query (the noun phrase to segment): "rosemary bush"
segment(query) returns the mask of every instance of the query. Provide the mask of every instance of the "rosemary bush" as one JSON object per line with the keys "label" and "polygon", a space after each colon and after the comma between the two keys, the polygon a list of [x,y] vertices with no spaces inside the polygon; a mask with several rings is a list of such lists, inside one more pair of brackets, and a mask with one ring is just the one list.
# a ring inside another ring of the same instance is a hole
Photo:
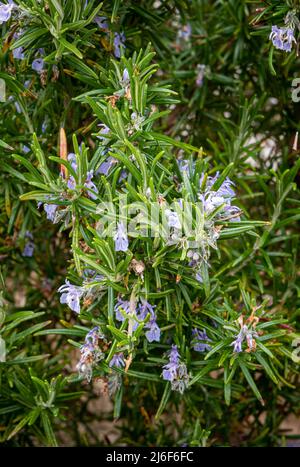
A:
{"label": "rosemary bush", "polygon": [[[280,428],[288,414],[299,415],[299,303],[298,262],[299,183],[297,78],[300,1],[296,0],[259,2],[240,0],[105,1],[85,0],[12,0],[0,2],[1,49],[0,222],[1,287],[0,308],[0,442],[7,446],[71,445],[186,446],[285,446],[293,437]],[[119,420],[117,437],[98,436],[94,422]],[[113,410],[95,414],[88,407],[99,398],[98,386],[111,402]]]}

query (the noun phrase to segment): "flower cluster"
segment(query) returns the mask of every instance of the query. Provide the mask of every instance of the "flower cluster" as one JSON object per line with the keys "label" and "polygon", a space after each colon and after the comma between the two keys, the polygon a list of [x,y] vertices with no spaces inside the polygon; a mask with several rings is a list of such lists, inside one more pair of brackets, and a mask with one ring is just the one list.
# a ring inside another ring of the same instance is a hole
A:
{"label": "flower cluster", "polygon": [[162,375],[163,379],[171,382],[171,386],[172,390],[177,391],[181,394],[187,389],[189,381],[189,375],[187,372],[187,368],[185,364],[180,361],[180,355],[178,349],[176,345],[172,345],[172,347],[168,354],[169,360],[167,364],[163,366],[163,370]]}
{"label": "flower cluster", "polygon": [[231,344],[235,353],[239,353],[243,351],[242,345],[244,341],[247,343],[247,347],[246,352],[255,351],[256,347],[256,343],[255,339],[258,335],[255,328],[257,322],[257,318],[253,318],[251,317],[244,323],[243,315],[239,317],[238,322],[240,326],[240,330],[234,341]]}
{"label": "flower cluster", "polygon": [[[122,48],[125,48],[125,42],[126,38],[124,32],[119,33],[115,31],[113,38],[114,54],[116,58],[120,58],[121,56],[121,52]],[[107,35],[109,32],[109,25],[107,17],[103,16],[95,16],[94,21],[100,29],[104,31]]]}
{"label": "flower cluster", "polygon": [[92,378],[92,371],[94,364],[98,362],[104,358],[104,354],[99,347],[98,343],[100,339],[105,341],[104,335],[100,332],[99,327],[95,327],[88,332],[85,338],[85,343],[80,347],[81,357],[79,362],[77,365],[77,369],[80,375],[86,378],[89,383]]}
{"label": "flower cluster", "polygon": [[84,281],[82,286],[77,286],[70,283],[67,279],[61,287],[59,287],[58,292],[62,294],[60,298],[60,304],[67,304],[71,310],[79,314],[81,310],[80,303],[81,298],[87,295],[92,296],[94,292],[97,288],[98,283],[102,281],[103,277],[96,274],[93,270],[85,269],[83,272]]}
{"label": "flower cluster", "polygon": [[[94,175],[93,170],[89,170],[86,175],[86,179],[84,183],[84,187],[87,189],[87,193],[90,198],[94,200],[97,199],[98,189],[92,180]],[[72,164],[71,165],[75,172],[77,172],[77,168],[76,155],[73,153],[69,153],[68,157],[68,161]],[[67,184],[69,189],[74,190],[76,189],[76,182],[73,176],[71,175],[68,179]]]}
{"label": "flower cluster", "polygon": [[139,321],[144,321],[149,313],[150,319],[145,325],[145,329],[147,329],[145,335],[149,343],[150,342],[160,342],[160,337],[161,331],[156,321],[157,320],[156,315],[154,310],[155,306],[151,305],[146,299],[140,298],[139,303],[135,305],[132,313],[130,301],[119,298],[115,306],[116,319],[122,322],[125,320],[124,313],[133,319],[133,331],[136,330],[139,324]]}
{"label": "flower cluster", "polygon": [[[207,177],[205,187],[199,195],[199,199],[202,201],[204,210],[207,215],[211,214],[216,208],[222,207],[219,216],[224,216],[229,217],[229,220],[240,221],[240,210],[237,206],[232,206],[232,201],[235,197],[235,193],[233,189],[234,183],[227,177],[223,182],[220,187],[216,190],[213,188],[219,177],[219,173],[218,171],[214,177]],[[200,180],[200,186],[204,185],[203,184],[204,176],[203,174]]]}

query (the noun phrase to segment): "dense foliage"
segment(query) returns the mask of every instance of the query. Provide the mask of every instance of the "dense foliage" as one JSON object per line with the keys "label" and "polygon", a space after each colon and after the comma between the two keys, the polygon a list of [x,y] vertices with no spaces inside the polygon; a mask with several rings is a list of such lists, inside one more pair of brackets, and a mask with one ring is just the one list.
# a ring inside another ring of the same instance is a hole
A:
{"label": "dense foliage", "polygon": [[[288,414],[299,414],[299,282],[298,261],[299,217],[299,174],[297,80],[300,1],[296,0],[259,2],[244,0],[119,0],[99,2],[95,0],[12,0],[0,2],[1,54],[0,199],[0,287],[0,442],[7,446],[71,445],[198,446],[283,446],[293,437],[280,429]],[[96,406],[104,397],[106,408]]]}

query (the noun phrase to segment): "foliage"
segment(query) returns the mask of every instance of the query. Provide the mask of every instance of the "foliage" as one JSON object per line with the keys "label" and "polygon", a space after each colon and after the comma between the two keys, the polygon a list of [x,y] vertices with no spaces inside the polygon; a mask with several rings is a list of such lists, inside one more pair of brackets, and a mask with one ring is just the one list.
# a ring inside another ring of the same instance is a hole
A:
{"label": "foliage", "polygon": [[[0,334],[0,440],[7,445],[62,445],[68,443],[75,445],[109,445],[109,438],[98,439],[93,432],[91,423],[107,418],[121,421],[116,444],[174,446],[272,446],[288,442],[289,436],[282,438],[281,423],[289,413],[299,415],[299,364],[295,347],[299,344],[299,291],[297,266],[299,206],[298,108],[291,96],[292,79],[297,76],[297,45],[293,41],[290,53],[279,49],[269,37],[272,25],[292,27],[296,42],[299,35],[299,1],[261,2],[234,0],[152,1],[16,0],[9,19],[2,21],[0,77],[5,82],[7,98],[1,105],[0,255],[2,260]],[[93,414],[89,409],[100,382],[113,403],[112,414]]]}

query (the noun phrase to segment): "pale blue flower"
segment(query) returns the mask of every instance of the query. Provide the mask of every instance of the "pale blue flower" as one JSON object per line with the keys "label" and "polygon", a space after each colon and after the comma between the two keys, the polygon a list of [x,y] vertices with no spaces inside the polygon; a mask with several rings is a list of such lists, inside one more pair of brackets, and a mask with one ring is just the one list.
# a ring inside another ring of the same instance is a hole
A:
{"label": "pale blue flower", "polygon": [[157,307],[155,305],[151,305],[146,299],[141,298],[138,307],[139,315],[141,320],[144,320],[149,312],[151,318],[155,318],[155,314],[154,309],[155,308]]}
{"label": "pale blue flower", "polygon": [[114,366],[120,368],[125,367],[125,363],[123,353],[116,353],[112,358],[109,363],[109,367],[113,367]]}
{"label": "pale blue flower", "polygon": [[206,67],[206,65],[202,64],[198,64],[196,70],[196,86],[198,87],[202,87],[205,75]]}
{"label": "pale blue flower", "polygon": [[[213,190],[213,186],[220,176],[218,171],[214,177],[208,177],[206,181],[206,185],[204,189],[204,193],[201,193],[198,195],[203,204],[204,211],[208,214],[212,213],[215,209],[223,205],[222,213],[224,210],[228,216],[237,216],[230,220],[239,221],[240,219],[237,215],[241,210],[235,206],[231,206],[232,200],[235,196],[235,192],[233,189],[234,184],[228,177],[224,180],[222,184],[217,190]],[[201,175],[200,182],[200,187],[203,184],[204,174]]]}
{"label": "pale blue flower", "polygon": [[14,103],[16,110],[18,113],[22,113],[22,110],[20,105],[18,101],[15,101],[13,96],[10,96],[9,99],[9,101],[12,101]]}
{"label": "pale blue flower", "polygon": [[114,48],[114,54],[116,58],[120,58],[121,56],[121,52],[122,48],[125,48],[125,39],[126,41],[125,35],[123,32],[119,34],[119,33],[116,32],[114,36],[114,42],[113,40]]}
{"label": "pale blue flower", "polygon": [[115,159],[111,156],[109,156],[106,161],[103,162],[99,167],[96,172],[96,174],[102,174],[106,176],[107,176],[112,166],[117,163],[117,160]]}
{"label": "pale blue flower", "polygon": [[53,204],[49,204],[45,203],[44,206],[44,211],[45,209],[47,219],[55,223],[55,219],[56,213],[58,206],[58,205]]}
{"label": "pale blue flower", "polygon": [[121,312],[120,313],[120,309],[127,314],[131,313],[130,312],[130,302],[126,300],[121,300],[123,299],[119,298],[114,308],[116,315],[116,319],[119,321],[123,322],[125,319]]}
{"label": "pale blue flower", "polygon": [[192,345],[193,343],[193,349],[198,352],[202,352],[209,351],[212,347],[208,344],[204,342],[206,342],[211,341],[210,340],[207,335],[205,330],[201,331],[200,330],[196,328],[192,330],[193,338]]}
{"label": "pale blue flower", "polygon": [[144,299],[140,299],[140,302],[138,308],[138,314],[137,316],[140,321],[145,320],[148,314],[150,314],[150,319],[145,325],[145,329],[149,330],[145,334],[146,337],[149,343],[154,341],[159,342],[160,340],[161,331],[156,321],[156,315],[154,311],[155,305],[151,305],[148,301]]}
{"label": "pale blue flower", "polygon": [[13,8],[17,7],[16,6],[13,1],[9,0],[9,3],[7,4],[0,2],[0,24],[2,24],[10,19],[12,12]]}
{"label": "pale blue flower", "polygon": [[169,363],[163,366],[163,371],[162,375],[164,380],[172,381],[176,378],[177,374],[178,367],[180,359],[180,355],[178,351],[178,349],[176,345],[172,345],[172,347],[169,353]]}
{"label": "pale blue flower", "polygon": [[88,170],[86,180],[84,185],[87,189],[88,191],[88,195],[91,199],[95,200],[97,199],[98,189],[92,180],[94,173],[93,170],[89,171]]}
{"label": "pale blue flower", "polygon": [[80,347],[80,351],[81,355],[79,363],[77,365],[77,369],[80,375],[86,378],[90,382],[92,378],[92,373],[93,367],[96,363],[104,358],[104,354],[99,347],[98,343],[99,339],[105,340],[104,336],[100,331],[98,327],[94,327],[93,329],[88,332],[85,338],[85,343]]}
{"label": "pale blue flower", "polygon": [[114,237],[115,243],[115,251],[121,251],[125,252],[128,250],[129,244],[127,233],[123,222],[118,222],[117,229]]}
{"label": "pale blue flower", "polygon": [[72,167],[75,172],[77,171],[77,166],[76,157],[75,153],[69,153],[67,157],[68,161],[68,163],[69,161]]}
{"label": "pale blue flower", "polygon": [[168,209],[166,209],[165,212],[165,214],[167,218],[168,226],[171,228],[180,229],[181,227],[181,225],[178,214]]}
{"label": "pale blue flower", "polygon": [[23,257],[32,257],[33,255],[35,246],[33,240],[33,236],[31,232],[30,231],[26,231],[25,236],[26,241],[22,254]]}
{"label": "pale blue flower", "polygon": [[94,21],[100,29],[107,30],[109,29],[109,25],[106,17],[104,16],[96,16],[94,19]]}
{"label": "pale blue flower", "polygon": [[58,292],[62,294],[60,298],[60,303],[63,304],[67,304],[71,310],[77,313],[80,313],[80,300],[83,295],[85,291],[82,287],[73,285],[67,279],[64,284],[58,289]]}
{"label": "pale blue flower", "polygon": [[196,280],[200,283],[203,283],[204,282],[203,277],[201,273],[201,272],[198,271],[195,276]]}
{"label": "pale blue flower", "polygon": [[48,125],[46,121],[45,120],[42,124],[41,129],[42,133],[44,134],[46,132]]}
{"label": "pale blue flower", "polygon": [[296,40],[294,36],[294,30],[290,28],[286,27],[278,27],[275,25],[273,25],[272,28],[269,38],[272,42],[275,48],[286,51],[286,52],[290,52],[292,49],[293,42],[296,43]]}
{"label": "pale blue flower", "polygon": [[23,60],[25,59],[25,56],[23,47],[19,47],[15,49],[14,49],[12,53],[13,53],[13,57],[14,59]]}
{"label": "pale blue flower", "polygon": [[97,135],[97,138],[104,143],[108,142],[110,140],[104,135],[108,135],[110,132],[110,128],[106,125],[103,123],[96,125],[100,128],[99,133],[101,133]]}
{"label": "pale blue flower", "polygon": [[180,361],[180,355],[176,345],[172,345],[172,347],[169,353],[169,361],[163,368],[162,376],[164,380],[171,382],[171,386],[172,390],[180,392],[182,394],[188,386],[189,378],[187,371],[186,365]]}
{"label": "pale blue flower", "polygon": [[156,318],[150,318],[150,320],[146,323],[145,328],[149,330],[145,333],[145,335],[147,339],[150,343],[155,341],[158,342],[160,341],[161,331],[158,325],[157,326]]}
{"label": "pale blue flower", "polygon": [[25,145],[22,146],[22,151],[26,154],[30,152],[31,149],[29,147]]}
{"label": "pale blue flower", "polygon": [[75,178],[71,175],[70,175],[67,181],[67,185],[70,190],[75,190],[76,188],[76,183]]}
{"label": "pale blue flower", "polygon": [[249,329],[247,325],[243,324],[240,331],[233,342],[229,345],[233,345],[233,350],[235,353],[239,353],[243,351],[242,347],[242,343],[246,340],[248,347],[248,349],[251,350],[255,349],[255,343],[254,338],[258,336],[257,332],[253,329]]}
{"label": "pale blue flower", "polygon": [[178,31],[177,37],[180,39],[184,39],[182,40],[187,41],[190,39],[192,33],[192,29],[190,24],[189,23],[187,24],[182,26]]}
{"label": "pale blue flower", "polygon": [[43,59],[44,58],[36,58],[38,59],[34,59],[32,63],[32,69],[38,73],[41,73],[43,71],[45,63]]}

